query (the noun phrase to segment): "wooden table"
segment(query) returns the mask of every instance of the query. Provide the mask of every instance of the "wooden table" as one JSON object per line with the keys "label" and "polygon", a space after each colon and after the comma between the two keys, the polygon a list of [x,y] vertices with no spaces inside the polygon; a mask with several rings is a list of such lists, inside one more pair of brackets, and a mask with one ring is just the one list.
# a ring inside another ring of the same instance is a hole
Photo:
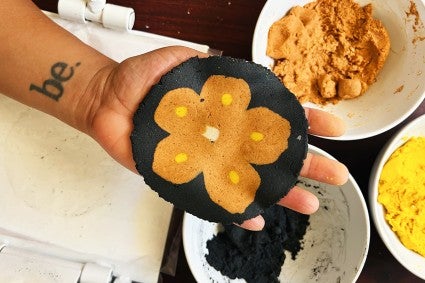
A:
{"label": "wooden table", "polygon": [[[167,0],[110,0],[108,3],[132,7],[136,13],[136,21],[134,29],[173,37],[208,45],[212,48],[222,50],[225,55],[251,60],[251,43],[256,20],[266,0],[196,0],[189,1]],[[425,113],[425,101],[411,116],[399,126],[378,136],[358,141],[332,141],[314,137],[310,137],[310,143],[326,151],[348,166],[349,170],[356,180],[367,200],[368,181],[372,165],[379,151],[391,136],[407,122]],[[409,272],[395,259],[384,245],[371,222],[371,240],[367,260],[357,282],[423,282],[421,280]],[[171,276],[164,273],[160,274],[163,283],[185,282],[195,282],[186,262],[181,242],[177,244],[180,248],[175,276]],[[34,2],[42,9],[57,12],[57,0],[35,0]],[[175,211],[169,235],[179,234],[182,212]]]}

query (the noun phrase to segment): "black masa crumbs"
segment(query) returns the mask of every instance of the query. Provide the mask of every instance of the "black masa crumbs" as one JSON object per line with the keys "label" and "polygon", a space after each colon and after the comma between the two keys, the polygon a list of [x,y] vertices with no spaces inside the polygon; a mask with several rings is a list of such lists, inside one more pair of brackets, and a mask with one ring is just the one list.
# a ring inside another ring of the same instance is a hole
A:
{"label": "black masa crumbs", "polygon": [[261,231],[248,231],[235,225],[223,225],[224,231],[219,233],[207,242],[208,253],[206,257],[208,263],[217,270],[231,279],[239,278],[244,279],[249,283],[262,283],[279,282],[278,278],[283,264],[286,258],[285,251],[291,253],[291,257],[294,261],[298,253],[302,248],[302,241],[309,223],[309,216],[301,214],[278,205],[274,205],[268,209],[262,214],[265,220],[265,228]]}

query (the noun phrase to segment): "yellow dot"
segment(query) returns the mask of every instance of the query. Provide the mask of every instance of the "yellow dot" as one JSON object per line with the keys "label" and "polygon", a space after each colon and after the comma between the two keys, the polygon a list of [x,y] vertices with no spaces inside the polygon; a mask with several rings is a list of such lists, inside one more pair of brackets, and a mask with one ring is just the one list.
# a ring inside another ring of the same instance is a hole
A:
{"label": "yellow dot", "polygon": [[230,181],[234,184],[238,184],[240,180],[240,176],[239,175],[236,171],[233,170],[229,172],[229,177]]}
{"label": "yellow dot", "polygon": [[175,158],[176,163],[182,163],[187,161],[188,159],[188,158],[187,154],[183,153],[180,153],[176,155]]}
{"label": "yellow dot", "polygon": [[253,132],[250,134],[250,138],[254,141],[258,142],[263,140],[264,139],[264,135],[262,133],[258,132]]}
{"label": "yellow dot", "polygon": [[232,104],[233,98],[231,94],[226,93],[222,95],[221,100],[221,101],[224,106],[230,106],[228,105]]}
{"label": "yellow dot", "polygon": [[175,108],[175,114],[179,117],[181,118],[186,116],[188,111],[187,107],[184,106],[180,106]]}

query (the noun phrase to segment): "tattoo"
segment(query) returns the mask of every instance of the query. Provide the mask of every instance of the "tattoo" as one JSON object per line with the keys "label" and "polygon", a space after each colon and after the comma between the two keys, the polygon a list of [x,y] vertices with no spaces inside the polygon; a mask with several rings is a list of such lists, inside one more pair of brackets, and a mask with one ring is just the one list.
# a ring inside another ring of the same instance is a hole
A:
{"label": "tattoo", "polygon": [[76,63],[75,66],[71,66],[71,67],[67,64],[63,62],[57,62],[52,66],[50,71],[51,77],[43,82],[42,87],[32,84],[31,83],[29,90],[32,91],[34,90],[55,100],[58,101],[61,97],[63,95],[64,89],[62,84],[72,78],[74,74],[74,68],[80,66],[80,62]]}

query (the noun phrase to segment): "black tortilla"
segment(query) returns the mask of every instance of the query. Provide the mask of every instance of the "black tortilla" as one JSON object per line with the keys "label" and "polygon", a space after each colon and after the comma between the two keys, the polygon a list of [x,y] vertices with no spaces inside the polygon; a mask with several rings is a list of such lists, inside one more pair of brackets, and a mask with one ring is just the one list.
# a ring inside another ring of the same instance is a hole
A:
{"label": "black tortilla", "polygon": [[[205,220],[224,223],[241,223],[245,220],[261,214],[264,210],[280,200],[296,183],[307,152],[307,131],[308,125],[304,110],[296,98],[271,71],[260,65],[243,60],[226,57],[213,56],[206,58],[192,58],[174,68],[161,78],[160,82],[153,87],[140,105],[133,118],[134,129],[131,135],[133,154],[137,169],[144,178],[145,182],[163,198],[172,203],[177,207]],[[188,183],[178,185],[174,184],[157,175],[152,169],[153,157],[157,144],[169,134],[157,125],[154,119],[154,114],[163,96],[169,91],[183,87],[192,89],[199,94],[203,85],[211,75],[221,75],[243,79],[248,83],[251,91],[251,99],[248,109],[263,106],[278,114],[290,122],[291,132],[288,142],[288,147],[274,163],[265,165],[252,165],[261,176],[261,184],[257,191],[254,202],[248,206],[244,213],[233,214],[214,203],[206,192],[202,173]]]}

